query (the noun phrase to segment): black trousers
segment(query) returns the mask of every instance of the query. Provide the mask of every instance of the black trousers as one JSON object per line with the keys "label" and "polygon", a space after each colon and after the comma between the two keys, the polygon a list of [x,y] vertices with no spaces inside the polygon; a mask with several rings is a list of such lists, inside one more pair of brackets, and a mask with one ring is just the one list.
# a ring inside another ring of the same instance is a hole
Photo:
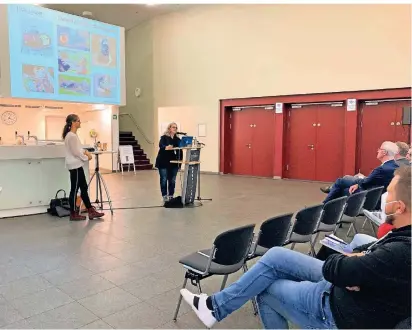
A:
{"label": "black trousers", "polygon": [[69,170],[70,176],[71,188],[69,198],[70,209],[73,213],[76,209],[76,199],[78,190],[80,189],[81,195],[82,200],[86,207],[87,208],[92,207],[88,193],[88,187],[83,167],[79,168],[71,170]]}

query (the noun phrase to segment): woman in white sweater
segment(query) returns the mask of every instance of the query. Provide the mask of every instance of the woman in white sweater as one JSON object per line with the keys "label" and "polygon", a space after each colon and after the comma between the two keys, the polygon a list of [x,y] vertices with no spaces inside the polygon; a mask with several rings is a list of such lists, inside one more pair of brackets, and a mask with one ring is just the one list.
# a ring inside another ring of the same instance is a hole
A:
{"label": "woman in white sweater", "polygon": [[92,159],[92,157],[90,153],[82,148],[80,141],[77,135],[77,130],[80,128],[81,124],[80,118],[74,114],[69,114],[66,119],[66,123],[64,127],[62,136],[64,140],[66,149],[65,159],[66,161],[66,166],[69,170],[70,174],[71,188],[69,197],[70,211],[70,221],[77,221],[86,220],[86,217],[81,215],[76,206],[76,199],[78,190],[80,189],[82,200],[88,211],[89,218],[90,220],[104,216],[104,213],[98,212],[96,210],[91,204],[88,192],[88,187],[83,167],[84,163]]}

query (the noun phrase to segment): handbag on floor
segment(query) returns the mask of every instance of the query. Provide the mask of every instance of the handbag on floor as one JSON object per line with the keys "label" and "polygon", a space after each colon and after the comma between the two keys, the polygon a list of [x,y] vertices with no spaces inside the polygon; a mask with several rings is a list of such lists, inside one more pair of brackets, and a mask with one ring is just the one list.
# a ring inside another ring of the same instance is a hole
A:
{"label": "handbag on floor", "polygon": [[[61,189],[56,192],[55,198],[50,201],[50,206],[47,211],[50,214],[54,216],[63,217],[70,215],[70,209],[69,200],[66,196],[66,194],[65,190]],[[63,191],[64,196],[59,198],[59,193]]]}

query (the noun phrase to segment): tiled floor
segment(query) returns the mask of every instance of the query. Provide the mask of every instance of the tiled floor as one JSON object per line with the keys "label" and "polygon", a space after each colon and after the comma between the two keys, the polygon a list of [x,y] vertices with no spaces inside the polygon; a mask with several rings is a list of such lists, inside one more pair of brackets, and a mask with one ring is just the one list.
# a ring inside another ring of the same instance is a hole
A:
{"label": "tiled floor", "polygon": [[[151,171],[134,173],[105,175],[115,208],[142,206],[147,208],[115,210],[113,217],[108,215],[101,221],[71,223],[67,220],[41,215],[0,220],[0,327],[13,328],[205,328],[183,302],[177,323],[172,319],[184,273],[178,262],[179,257],[202,248],[208,248],[217,234],[230,228],[251,223],[259,224],[270,216],[292,211],[321,201],[324,196],[319,190],[321,184],[313,183],[211,175],[202,175],[202,196],[213,198],[212,202],[205,202],[202,207],[182,209],[149,208],[160,203],[157,172]],[[259,318],[253,316],[250,303],[219,324],[216,328],[261,328]],[[203,284],[204,291],[210,293],[218,290],[221,279],[212,277]],[[235,274],[229,278],[229,283],[241,275]],[[297,250],[306,251],[307,247],[303,246]]]}

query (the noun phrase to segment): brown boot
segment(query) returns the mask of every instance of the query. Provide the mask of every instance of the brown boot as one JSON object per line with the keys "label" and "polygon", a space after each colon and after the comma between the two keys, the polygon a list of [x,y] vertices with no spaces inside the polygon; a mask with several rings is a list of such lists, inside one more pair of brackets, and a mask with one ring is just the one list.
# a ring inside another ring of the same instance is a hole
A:
{"label": "brown boot", "polygon": [[82,221],[86,220],[86,217],[79,214],[79,213],[75,211],[70,213],[70,221]]}
{"label": "brown boot", "polygon": [[92,207],[88,209],[89,220],[92,220],[96,218],[100,218],[104,216],[105,214],[101,212],[95,211],[97,210],[93,207]]}

